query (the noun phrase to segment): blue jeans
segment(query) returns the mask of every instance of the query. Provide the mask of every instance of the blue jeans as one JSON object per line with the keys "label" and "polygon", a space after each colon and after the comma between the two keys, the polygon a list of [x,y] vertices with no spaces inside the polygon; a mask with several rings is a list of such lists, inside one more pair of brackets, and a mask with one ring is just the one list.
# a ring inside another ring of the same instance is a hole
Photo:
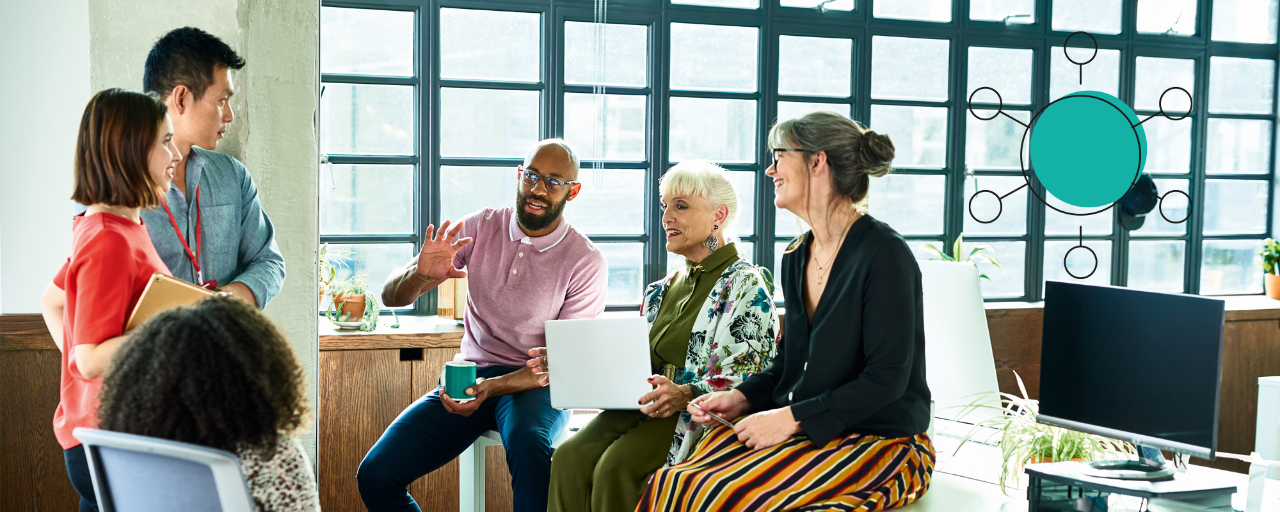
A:
{"label": "blue jeans", "polygon": [[[443,406],[437,388],[412,404],[392,423],[362,461],[357,474],[358,485],[362,500],[369,511],[421,511],[406,489],[410,483],[453,460],[487,430],[500,432],[506,452],[506,459],[511,472],[515,512],[546,512],[551,462],[551,442],[566,428],[570,412],[551,408],[549,388],[540,388],[513,395],[490,397],[469,417],[449,413]],[[519,370],[511,367],[486,367],[477,369],[477,377],[492,378]]]}
{"label": "blue jeans", "polygon": [[64,459],[71,482],[80,497],[78,512],[98,512],[98,505],[96,499],[84,446],[78,445],[72,448],[64,450]]}

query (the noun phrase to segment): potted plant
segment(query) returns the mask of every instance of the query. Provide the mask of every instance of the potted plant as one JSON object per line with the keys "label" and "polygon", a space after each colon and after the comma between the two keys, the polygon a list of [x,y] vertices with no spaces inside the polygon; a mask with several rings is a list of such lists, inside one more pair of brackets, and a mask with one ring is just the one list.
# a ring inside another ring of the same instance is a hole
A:
{"label": "potted plant", "polygon": [[[993,248],[989,245],[974,246],[967,254],[964,253],[963,232],[956,239],[953,245],[951,255],[931,244],[926,244],[921,248],[936,256],[930,260],[940,260],[952,262],[967,262],[975,265],[986,262],[991,264],[1003,271],[1003,267],[995,257]],[[979,278],[990,280],[989,276],[980,273]]]}
{"label": "potted plant", "polygon": [[381,308],[376,295],[369,292],[367,282],[367,275],[361,273],[346,280],[333,281],[329,285],[329,295],[332,301],[330,308],[326,312],[326,317],[341,328],[358,328],[363,331],[371,331],[375,329]]}
{"label": "potted plant", "polygon": [[319,287],[319,306],[323,306],[324,297],[328,294],[332,284],[336,278],[338,268],[346,268],[350,259],[354,252],[350,251],[331,248],[327,243],[321,245],[319,252],[319,271],[318,275]]}
{"label": "potted plant", "polygon": [[997,437],[1002,457],[1002,464],[999,480],[1002,492],[1008,494],[1007,486],[1016,488],[1024,468],[1027,464],[1075,460],[1084,461],[1125,459],[1137,452],[1132,444],[1121,441],[1040,423],[1036,419],[1038,412],[1038,400],[1029,399],[1024,385],[1018,374],[1014,372],[1022,397],[1004,393],[982,393],[975,396],[975,400],[962,408],[959,418],[980,409],[999,409],[1000,415],[977,423],[961,442],[957,452],[970,440],[988,429],[997,430],[990,438]]}
{"label": "potted plant", "polygon": [[1260,255],[1262,261],[1261,264],[1265,271],[1264,278],[1264,286],[1267,296],[1272,299],[1280,300],[1280,265],[1280,243],[1270,238],[1263,240],[1263,248]]}

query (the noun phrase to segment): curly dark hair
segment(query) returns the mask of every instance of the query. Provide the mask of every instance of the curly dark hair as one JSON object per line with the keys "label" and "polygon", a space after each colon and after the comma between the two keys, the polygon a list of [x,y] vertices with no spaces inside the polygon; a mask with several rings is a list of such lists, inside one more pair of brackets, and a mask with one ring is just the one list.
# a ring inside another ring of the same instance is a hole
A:
{"label": "curly dark hair", "polygon": [[239,299],[224,296],[209,298],[193,306],[179,308],[159,314],[136,331],[115,358],[103,382],[99,414],[102,429],[193,443],[234,452],[244,448],[266,452],[274,447],[280,435],[299,430],[307,414],[303,373],[289,345],[274,324],[258,309]]}
{"label": "curly dark hair", "polygon": [[217,67],[225,66],[233,70],[239,70],[246,64],[245,60],[221,39],[195,27],[182,27],[168,32],[155,43],[145,60],[143,78],[143,89],[148,92],[155,92],[166,98],[177,85],[184,85],[191,90],[196,100],[200,99],[206,91],[214,82],[214,72]]}

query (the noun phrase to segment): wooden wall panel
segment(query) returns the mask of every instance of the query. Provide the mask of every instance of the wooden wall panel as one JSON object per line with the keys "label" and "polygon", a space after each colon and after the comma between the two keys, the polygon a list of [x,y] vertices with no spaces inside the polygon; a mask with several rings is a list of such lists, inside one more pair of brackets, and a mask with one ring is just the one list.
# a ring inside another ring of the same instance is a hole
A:
{"label": "wooden wall panel", "polygon": [[[1254,450],[1256,430],[1258,383],[1258,377],[1280,375],[1280,321],[1271,320],[1227,321],[1224,329],[1218,432],[1218,451],[1247,455]],[[1222,459],[1211,461],[1192,459],[1196,464],[1245,473],[1249,470],[1248,465],[1241,461]]]}
{"label": "wooden wall panel", "polygon": [[319,352],[319,482],[322,510],[361,511],[364,507],[358,492],[356,472],[362,459],[388,426],[412,401],[411,364],[399,360],[400,350]]}
{"label": "wooden wall panel", "polygon": [[1038,399],[1041,336],[1043,321],[1043,310],[1039,308],[987,310],[987,318],[999,388],[1001,392],[1021,396],[1014,374],[1015,370],[1025,384],[1029,398]]}
{"label": "wooden wall panel", "polygon": [[79,499],[67,476],[62,450],[53,434],[52,421],[59,399],[61,353],[56,350],[2,350],[0,354],[0,511],[76,510]]}

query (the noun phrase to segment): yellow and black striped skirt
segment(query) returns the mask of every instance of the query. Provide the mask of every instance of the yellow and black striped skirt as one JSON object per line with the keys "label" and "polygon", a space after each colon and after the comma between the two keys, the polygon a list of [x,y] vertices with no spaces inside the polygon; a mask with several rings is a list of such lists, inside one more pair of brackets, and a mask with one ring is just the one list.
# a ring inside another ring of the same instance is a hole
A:
{"label": "yellow and black striped skirt", "polygon": [[840,511],[872,512],[905,506],[920,498],[928,489],[936,454],[926,433],[904,438],[887,438],[857,434],[832,441],[825,446],[817,446],[804,436],[793,436],[780,445],[757,451],[748,448],[725,426],[708,432],[687,462],[658,470],[643,495],[637,511],[701,512],[720,511]]}

